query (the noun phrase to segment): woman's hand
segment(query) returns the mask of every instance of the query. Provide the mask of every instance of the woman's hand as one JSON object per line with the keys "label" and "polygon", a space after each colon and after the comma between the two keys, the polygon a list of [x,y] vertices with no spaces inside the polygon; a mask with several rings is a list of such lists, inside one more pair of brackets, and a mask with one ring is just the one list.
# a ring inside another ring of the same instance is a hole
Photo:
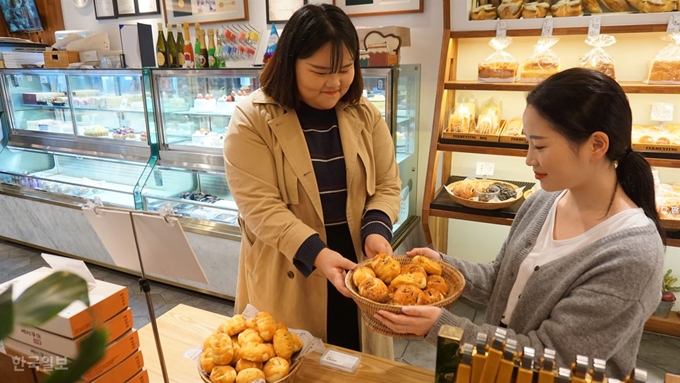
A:
{"label": "woman's hand", "polygon": [[349,298],[351,297],[350,293],[345,284],[346,270],[351,270],[355,269],[357,265],[353,262],[340,254],[328,248],[324,248],[317,256],[314,263],[314,266],[319,269],[341,294]]}
{"label": "woman's hand", "polygon": [[438,261],[442,260],[442,257],[439,252],[436,251],[426,247],[422,247],[424,248],[415,248],[410,251],[407,252],[407,256],[412,257],[416,256],[417,255],[425,256],[425,257],[434,261]]}
{"label": "woman's hand", "polygon": [[373,316],[392,330],[398,333],[411,333],[420,336],[426,335],[434,325],[441,314],[441,308],[433,306],[404,306],[402,309],[402,314],[396,314],[381,310]]}
{"label": "woman's hand", "polygon": [[367,257],[371,258],[380,253],[383,253],[392,256],[393,255],[393,251],[391,246],[387,239],[381,235],[377,234],[369,234],[366,238],[364,242],[364,252]]}

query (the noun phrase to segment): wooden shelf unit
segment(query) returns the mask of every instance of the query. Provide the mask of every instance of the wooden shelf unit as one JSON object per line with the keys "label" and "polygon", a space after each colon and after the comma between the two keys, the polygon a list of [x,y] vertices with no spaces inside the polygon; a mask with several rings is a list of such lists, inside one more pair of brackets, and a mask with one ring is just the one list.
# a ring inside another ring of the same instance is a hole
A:
{"label": "wooden shelf unit", "polygon": [[[511,218],[491,217],[479,214],[455,212],[431,206],[441,185],[437,185],[438,171],[441,170],[440,179],[445,180],[451,173],[451,162],[453,153],[469,153],[521,157],[525,157],[527,153],[526,145],[442,139],[442,130],[450,109],[454,106],[455,92],[462,90],[495,91],[511,91],[524,92],[532,90],[536,85],[531,83],[487,83],[457,80],[456,65],[458,58],[458,43],[459,39],[490,38],[495,36],[495,30],[473,31],[451,31],[451,0],[443,0],[444,31],[442,37],[440,62],[436,94],[434,115],[426,174],[422,213],[422,221],[426,239],[435,249],[445,251],[447,247],[448,227],[448,219],[456,219],[507,225],[513,223]],[[680,85],[652,85],[641,82],[621,82],[621,86],[627,93],[648,94],[680,94]],[[666,32],[666,24],[649,24],[645,25],[618,25],[602,26],[601,33],[629,33]],[[651,166],[672,167],[680,167],[680,158],[668,153],[643,152]],[[553,35],[587,35],[588,27],[553,28]],[[506,32],[508,36],[540,36],[541,28],[534,29],[510,29]],[[680,246],[680,239],[668,238],[668,246]]]}
{"label": "wooden shelf unit", "polygon": [[677,312],[671,312],[668,318],[662,318],[654,316],[650,317],[645,324],[644,329],[646,331],[664,334],[673,336],[680,337],[680,314]]}

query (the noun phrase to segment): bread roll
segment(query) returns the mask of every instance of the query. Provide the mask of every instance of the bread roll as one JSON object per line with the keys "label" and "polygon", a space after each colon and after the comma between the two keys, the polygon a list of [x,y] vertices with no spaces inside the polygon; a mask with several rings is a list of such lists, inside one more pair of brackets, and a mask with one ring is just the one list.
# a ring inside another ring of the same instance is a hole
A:
{"label": "bread roll", "polygon": [[246,330],[239,334],[238,337],[238,341],[239,345],[243,345],[251,343],[257,343],[255,344],[264,343],[264,341],[257,331],[253,329],[246,329]]}
{"label": "bread roll", "polygon": [[232,337],[232,342],[233,354],[232,361],[230,364],[234,367],[236,363],[240,358],[239,352],[240,350],[240,345],[237,340],[234,340],[235,337]]}
{"label": "bread roll", "polygon": [[430,305],[438,302],[444,299],[446,297],[438,291],[430,288],[426,288],[428,289],[423,290],[422,304],[426,305]]}
{"label": "bread roll", "polygon": [[256,362],[265,362],[275,356],[275,352],[271,344],[265,344],[249,343],[247,344],[241,345],[239,352],[239,356],[243,359]]}
{"label": "bread roll", "polygon": [[212,356],[213,360],[216,365],[228,365],[232,361],[233,355],[233,348],[232,344],[231,339],[227,334],[223,333],[218,333],[212,340],[210,344],[212,351]]}
{"label": "bread roll", "polygon": [[442,273],[442,269],[441,265],[437,262],[431,260],[423,256],[418,255],[414,256],[412,262],[423,267],[428,274],[441,275]]}
{"label": "bread roll", "polygon": [[262,369],[264,363],[260,362],[255,362],[244,359],[239,359],[236,363],[235,368],[236,372],[239,372],[245,369],[250,368]]}
{"label": "bread roll", "polygon": [[251,383],[258,379],[266,379],[264,372],[258,369],[252,368],[241,370],[238,374],[235,381],[237,383]]}
{"label": "bread roll", "polygon": [[259,334],[265,342],[271,342],[271,341],[276,330],[276,322],[271,314],[267,312],[259,312],[254,319],[257,330]]}
{"label": "bread roll", "polygon": [[475,8],[471,11],[470,18],[473,20],[488,20],[495,19],[497,15],[497,11],[495,6],[491,4],[487,4]]}
{"label": "bread roll", "polygon": [[291,337],[294,343],[294,352],[297,352],[301,350],[303,346],[303,345],[299,337],[295,333],[291,332]]}
{"label": "bread roll", "polygon": [[210,344],[213,339],[219,334],[219,332],[215,332],[209,336],[204,340],[203,349],[204,350],[210,348]]}
{"label": "bread roll", "polygon": [[235,383],[237,376],[237,374],[233,367],[229,366],[217,366],[211,371],[210,378],[212,383]]}
{"label": "bread roll", "polygon": [[371,261],[371,266],[375,272],[377,277],[381,279],[384,283],[389,283],[400,273],[401,265],[398,261],[391,257],[385,254],[377,254]]}
{"label": "bread roll", "polygon": [[376,277],[375,273],[371,268],[367,267],[363,266],[365,267],[360,267],[355,270],[354,271],[352,278],[354,285],[358,287],[365,279],[370,278],[374,278]]}
{"label": "bread roll", "polygon": [[380,279],[376,278],[371,278],[363,281],[359,288],[359,294],[365,298],[373,301],[382,303],[386,302],[389,298],[389,294],[388,289],[384,282]]}
{"label": "bread roll", "polygon": [[263,369],[264,375],[265,373],[265,378],[268,383],[271,383],[281,379],[288,375],[290,370],[290,363],[286,359],[279,357],[275,357],[268,361],[265,365]]}
{"label": "bread roll", "polygon": [[643,10],[643,6],[644,0],[626,0],[630,7],[631,6],[635,8],[639,11],[642,12]]}
{"label": "bread roll", "polygon": [[287,359],[291,357],[294,352],[295,347],[294,342],[290,333],[287,329],[283,328],[276,329],[273,339],[273,345],[276,355],[283,358]]}
{"label": "bread roll", "polygon": [[607,8],[614,12],[627,12],[631,10],[625,0],[601,0]]}
{"label": "bread roll", "polygon": [[405,265],[401,267],[400,274],[415,274],[419,273],[425,276],[426,278],[427,274],[426,272],[422,266],[415,264],[411,263]]}
{"label": "bread roll", "polygon": [[390,283],[390,287],[398,287],[402,285],[411,285],[418,288],[422,289],[426,287],[427,282],[426,278],[423,274],[417,273],[412,274],[400,274]]}
{"label": "bread roll", "polygon": [[246,319],[242,314],[237,314],[223,322],[218,328],[218,331],[228,334],[230,336],[235,335],[241,332],[247,328],[246,323]]}
{"label": "bread roll", "polygon": [[395,292],[392,299],[392,302],[397,305],[415,305],[423,301],[424,298],[422,290],[418,288],[411,285],[401,285]]}
{"label": "bread roll", "polygon": [[427,278],[426,289],[431,289],[435,290],[439,292],[444,296],[448,295],[449,287],[443,277],[439,275],[432,275]]}
{"label": "bread roll", "polygon": [[199,363],[202,369],[208,373],[212,371],[212,370],[215,366],[215,364],[212,357],[212,349],[210,348],[206,348],[201,354],[199,359]]}
{"label": "bread roll", "polygon": [[550,4],[546,2],[534,2],[530,3],[525,3],[522,12],[522,18],[545,18],[549,9],[550,9]]}
{"label": "bread roll", "polygon": [[498,7],[498,14],[501,19],[519,19],[522,13],[523,7],[523,2],[507,2],[504,0]]}
{"label": "bread roll", "polygon": [[599,4],[597,0],[582,0],[582,4],[586,9],[588,11],[592,13],[602,13],[602,9]]}
{"label": "bread roll", "polygon": [[677,0],[646,0],[642,5],[641,11],[645,13],[652,13],[669,12],[674,10],[676,6]]}

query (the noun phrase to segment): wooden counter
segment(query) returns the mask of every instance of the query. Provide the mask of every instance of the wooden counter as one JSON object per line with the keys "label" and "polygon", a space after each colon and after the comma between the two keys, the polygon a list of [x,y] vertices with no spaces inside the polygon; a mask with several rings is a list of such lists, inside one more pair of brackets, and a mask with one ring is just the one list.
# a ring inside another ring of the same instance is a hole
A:
{"label": "wooden counter", "polygon": [[[161,342],[170,381],[174,383],[203,383],[197,373],[196,363],[184,355],[188,350],[199,348],[207,336],[211,334],[227,317],[185,305],[178,305],[157,319]],[[293,382],[322,382],[335,383],[355,381],[363,383],[392,382],[398,375],[400,383],[433,382],[435,372],[364,354],[361,354],[361,364],[354,375],[322,367],[318,362],[321,355],[313,353],[306,357]],[[152,383],[163,383],[163,379],[151,325],[150,323],[138,331],[146,368]],[[333,346],[327,346],[347,353],[356,354],[356,352]]]}

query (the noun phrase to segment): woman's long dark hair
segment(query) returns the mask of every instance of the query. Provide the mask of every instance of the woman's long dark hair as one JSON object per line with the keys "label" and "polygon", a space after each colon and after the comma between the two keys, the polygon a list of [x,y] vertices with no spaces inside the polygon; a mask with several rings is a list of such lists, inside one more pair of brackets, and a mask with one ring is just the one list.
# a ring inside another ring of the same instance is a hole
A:
{"label": "woman's long dark hair", "polygon": [[555,130],[575,145],[581,145],[590,138],[592,134],[599,131],[605,133],[609,138],[609,146],[606,156],[612,161],[617,162],[616,173],[619,185],[637,206],[641,207],[646,215],[653,220],[663,240],[665,237],[655,205],[655,195],[652,171],[647,161],[631,148],[632,112],[626,94],[616,81],[606,75],[594,70],[582,68],[573,68],[558,73],[543,81],[532,90],[527,97],[527,104],[531,106],[544,118],[548,121]]}

